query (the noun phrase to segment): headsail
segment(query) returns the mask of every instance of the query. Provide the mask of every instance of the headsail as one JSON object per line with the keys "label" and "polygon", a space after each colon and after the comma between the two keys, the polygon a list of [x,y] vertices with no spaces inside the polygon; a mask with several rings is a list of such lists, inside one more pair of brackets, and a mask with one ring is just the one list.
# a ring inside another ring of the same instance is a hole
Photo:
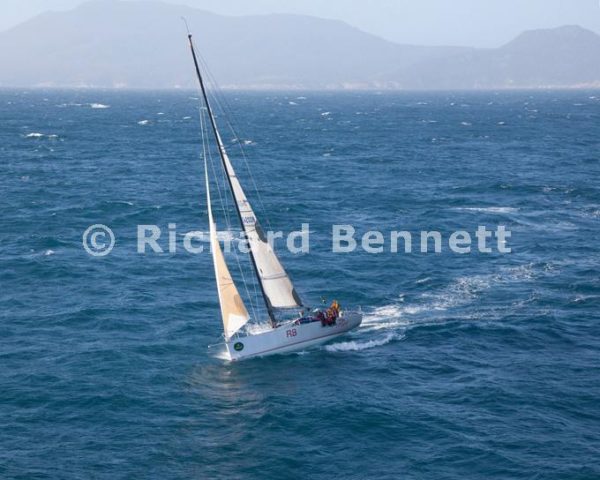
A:
{"label": "headsail", "polygon": [[210,244],[214,266],[220,306],[221,310],[225,336],[227,340],[249,321],[249,315],[242,299],[232,278],[224,258],[218,239],[216,225],[213,218],[212,211],[207,167],[205,159],[205,174],[207,198],[207,204],[210,228]]}

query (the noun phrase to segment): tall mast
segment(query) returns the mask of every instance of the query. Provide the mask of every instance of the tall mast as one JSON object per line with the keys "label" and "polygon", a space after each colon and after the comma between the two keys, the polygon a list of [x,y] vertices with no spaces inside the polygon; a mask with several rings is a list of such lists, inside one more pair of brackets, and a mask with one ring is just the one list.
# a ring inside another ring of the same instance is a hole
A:
{"label": "tall mast", "polygon": [[[199,66],[192,40],[192,35],[188,32],[188,38],[197,76],[201,90],[204,102],[206,106],[212,129],[218,148],[223,167],[227,170],[225,155],[224,150],[208,98]],[[266,305],[268,315],[272,326],[276,325],[276,321],[273,310],[264,289],[260,275],[252,249],[250,247],[249,253],[255,274],[257,277],[263,299]],[[237,202],[233,202],[243,231],[244,229],[244,223],[241,211]],[[231,192],[233,188],[230,176],[226,174]]]}

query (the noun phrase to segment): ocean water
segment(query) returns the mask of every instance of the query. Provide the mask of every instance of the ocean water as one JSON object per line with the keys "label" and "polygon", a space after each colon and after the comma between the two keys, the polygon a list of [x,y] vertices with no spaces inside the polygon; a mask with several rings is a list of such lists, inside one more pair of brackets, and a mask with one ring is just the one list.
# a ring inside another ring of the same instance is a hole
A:
{"label": "ocean water", "polygon": [[[2,90],[0,96],[0,478],[315,479],[491,479],[600,479],[600,96],[597,92],[365,93],[226,93],[226,101],[247,157],[245,162],[226,127],[223,135],[240,176],[264,223],[287,232],[310,223],[310,253],[299,254],[277,249],[304,300],[318,305],[321,297],[362,308],[366,316],[359,330],[309,351],[231,364],[218,358],[221,328],[210,254],[189,254],[181,245],[186,231],[207,231],[197,103],[191,92],[30,91]],[[442,253],[391,253],[387,239],[383,253],[331,253],[331,224],[353,224],[357,238],[369,230],[439,230],[444,238]],[[510,229],[509,252],[454,254],[445,243],[453,230],[475,231],[479,225]],[[105,224],[115,232],[115,249],[105,257],[92,257],[82,247],[82,234],[91,224]],[[139,224],[159,225],[164,253],[136,253],[136,229]],[[176,253],[168,252],[168,223],[176,224]]]}

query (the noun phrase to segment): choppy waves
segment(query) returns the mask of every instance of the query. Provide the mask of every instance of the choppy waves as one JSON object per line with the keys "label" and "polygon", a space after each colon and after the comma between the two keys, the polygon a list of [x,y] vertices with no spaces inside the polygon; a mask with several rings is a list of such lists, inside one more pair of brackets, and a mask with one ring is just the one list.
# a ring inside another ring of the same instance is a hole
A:
{"label": "choppy waves", "polygon": [[[182,92],[0,91],[1,248],[0,253],[1,361],[0,476],[10,478],[56,477],[61,478],[281,478],[430,478],[486,480],[490,478],[598,478],[598,380],[600,285],[598,279],[599,250],[600,170],[593,148],[600,135],[596,99],[587,92],[554,92],[339,94],[234,93],[228,96],[239,130],[223,138],[252,139],[246,155],[262,197],[254,204],[263,223],[288,232],[306,220],[314,237],[310,254],[279,253],[303,301],[318,305],[322,297],[339,300],[344,308],[363,308],[361,327],[318,348],[232,364],[218,358],[222,327],[210,254],[169,253],[167,225],[175,222],[179,246],[182,232],[207,233],[207,222],[198,133],[197,100]],[[353,223],[357,231],[434,229],[446,232],[502,224],[512,231],[510,254],[368,254],[362,251],[337,256],[330,251],[331,224]],[[100,259],[89,256],[82,247],[82,231],[96,222],[111,226],[117,239],[113,253]],[[136,225],[161,225],[163,251],[137,254]],[[253,318],[265,319],[257,286],[243,287],[236,256],[225,254]],[[239,153],[231,145],[231,157],[252,201],[258,199]],[[229,227],[221,209],[215,209],[219,229]],[[251,263],[240,256],[240,270],[251,273]],[[220,241],[237,241],[231,232],[219,232]]]}

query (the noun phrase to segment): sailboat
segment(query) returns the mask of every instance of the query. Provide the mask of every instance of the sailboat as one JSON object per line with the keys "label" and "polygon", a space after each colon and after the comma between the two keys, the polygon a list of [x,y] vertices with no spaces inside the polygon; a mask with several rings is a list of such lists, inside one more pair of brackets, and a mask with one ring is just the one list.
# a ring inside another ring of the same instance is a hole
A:
{"label": "sailboat", "polygon": [[[237,176],[223,143],[207,93],[192,40],[192,36],[188,31],[188,39],[207,117],[218,152],[241,227],[244,232],[253,271],[256,276],[269,320],[262,329],[251,329],[246,327],[251,318],[230,272],[218,239],[217,228],[212,209],[207,152],[204,151],[204,170],[209,227],[210,245],[217,287],[218,297],[224,330],[225,356],[232,361],[300,350],[329,341],[359,326],[362,320],[362,311],[342,310],[335,300],[330,308],[310,310],[307,316],[302,313],[307,309],[301,300],[273,248],[269,243]],[[298,316],[286,320],[278,317],[278,312],[301,311]]]}

